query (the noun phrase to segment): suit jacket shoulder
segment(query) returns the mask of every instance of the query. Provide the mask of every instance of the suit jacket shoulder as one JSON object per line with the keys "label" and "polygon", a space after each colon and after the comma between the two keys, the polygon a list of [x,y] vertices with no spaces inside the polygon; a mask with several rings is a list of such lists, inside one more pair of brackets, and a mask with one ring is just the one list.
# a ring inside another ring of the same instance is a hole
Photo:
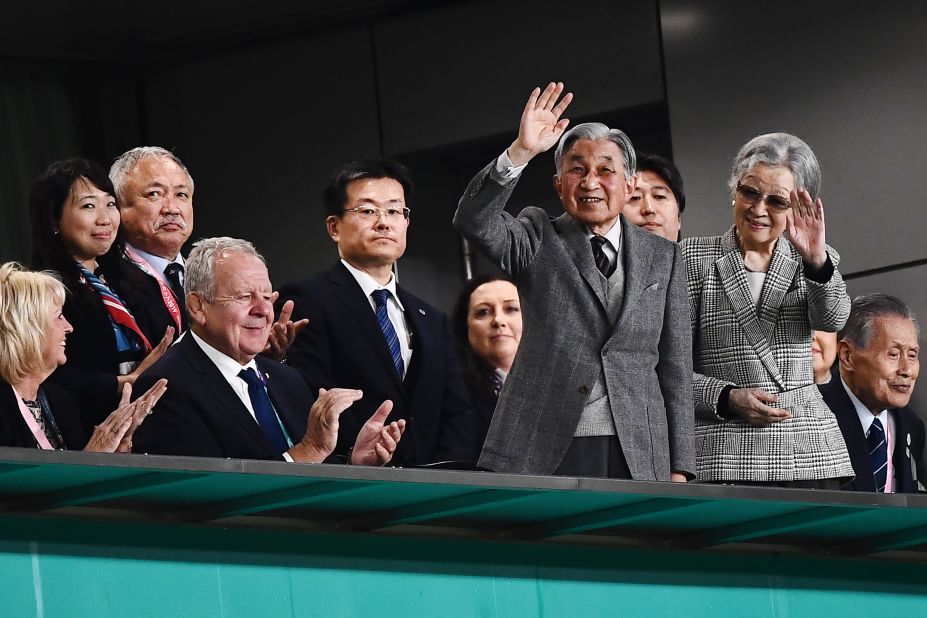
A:
{"label": "suit jacket shoulder", "polygon": [[282,287],[277,309],[287,300],[294,300],[293,320],[308,318],[310,323],[297,337],[288,353],[288,364],[297,370],[314,393],[320,388],[356,388],[364,391],[364,397],[341,416],[337,455],[344,456],[353,444],[361,427],[383,401],[390,400],[395,404],[387,422],[405,418],[407,428],[393,459],[394,465],[420,465],[448,458],[475,458],[472,433],[463,428],[472,411],[453,348],[447,317],[433,306],[401,287],[396,287],[410,335],[412,359],[403,381],[396,374],[390,353],[372,307],[355,279],[340,261],[330,269]]}
{"label": "suit jacket shoulder", "polygon": [[[116,290],[136,319],[140,329],[153,346],[163,337],[168,326],[172,326],[177,329],[176,323],[165,305],[160,286],[155,278],[146,273],[124,255],[119,276],[112,283]],[[181,312],[181,331],[175,333],[175,340],[188,326],[186,312]]]}
{"label": "suit jacket shoulder", "polygon": [[[168,378],[168,388],[150,416],[135,433],[133,451],[154,454],[200,456],[266,460],[281,460],[283,455],[275,451],[266,439],[257,423],[214,364],[188,334],[170,348],[166,354],[138,379],[135,389],[136,394],[143,393],[161,378]],[[299,441],[305,435],[308,412],[312,399],[307,388],[298,375],[290,368],[258,357],[258,368],[264,373],[269,394],[280,419],[293,442]]]}
{"label": "suit jacket shoulder", "polygon": [[[818,385],[825,402],[835,415],[846,445],[855,474],[855,478],[844,486],[845,489],[861,491],[875,491],[875,486],[868,444],[858,414],[839,377],[835,376],[828,384]],[[895,421],[895,443],[892,461],[895,472],[896,492],[912,493],[918,491],[918,482],[924,480],[923,457],[925,431],[923,422],[909,407],[889,411]]]}

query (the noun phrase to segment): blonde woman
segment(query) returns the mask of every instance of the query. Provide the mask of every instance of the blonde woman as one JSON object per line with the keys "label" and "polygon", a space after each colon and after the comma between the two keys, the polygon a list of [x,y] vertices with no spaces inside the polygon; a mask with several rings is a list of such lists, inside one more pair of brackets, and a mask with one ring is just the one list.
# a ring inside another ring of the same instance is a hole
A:
{"label": "blonde woman", "polygon": [[62,283],[49,273],[25,271],[16,262],[0,265],[0,445],[25,448],[85,450],[99,452],[129,452],[134,432],[166,389],[166,380],[161,380],[135,402],[129,403],[132,386],[125,384],[119,407],[95,428],[89,438],[82,426],[78,403],[71,394],[59,387],[45,382],[54,370],[66,361],[65,348],[67,335],[74,330],[62,313],[65,297],[65,289]]}

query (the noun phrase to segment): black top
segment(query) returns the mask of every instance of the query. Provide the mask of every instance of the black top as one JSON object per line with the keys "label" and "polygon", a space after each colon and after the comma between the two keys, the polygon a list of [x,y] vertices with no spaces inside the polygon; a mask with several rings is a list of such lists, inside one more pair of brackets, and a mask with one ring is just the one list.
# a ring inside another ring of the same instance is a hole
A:
{"label": "black top", "polygon": [[[50,405],[52,414],[64,440],[66,448],[70,450],[82,450],[86,445],[89,435],[83,428],[80,421],[80,411],[78,403],[71,394],[55,385],[46,382],[41,387]],[[12,386],[0,380],[0,446],[31,448],[38,448],[38,444],[22,416]]]}

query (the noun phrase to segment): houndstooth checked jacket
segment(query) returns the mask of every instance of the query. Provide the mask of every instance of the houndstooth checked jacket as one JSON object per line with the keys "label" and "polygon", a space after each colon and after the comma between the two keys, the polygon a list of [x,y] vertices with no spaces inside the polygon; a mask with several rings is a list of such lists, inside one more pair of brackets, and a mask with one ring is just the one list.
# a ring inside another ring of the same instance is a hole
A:
{"label": "houndstooth checked jacket", "polygon": [[[804,277],[802,258],[784,236],[779,239],[761,292],[759,316],[748,286],[746,273],[732,227],[723,236],[690,238],[681,242],[685,266],[692,324],[697,478],[702,481],[740,481],[769,482],[846,477],[854,475],[838,423],[813,383],[811,347],[813,330],[837,331],[848,319],[850,304],[844,281],[836,268],[840,257],[831,247],[827,248],[834,270],[829,282],[822,284]],[[788,407],[793,417],[766,427],[755,427],[742,420],[725,420],[716,413],[719,396],[726,385],[762,388],[781,397],[776,407]]]}

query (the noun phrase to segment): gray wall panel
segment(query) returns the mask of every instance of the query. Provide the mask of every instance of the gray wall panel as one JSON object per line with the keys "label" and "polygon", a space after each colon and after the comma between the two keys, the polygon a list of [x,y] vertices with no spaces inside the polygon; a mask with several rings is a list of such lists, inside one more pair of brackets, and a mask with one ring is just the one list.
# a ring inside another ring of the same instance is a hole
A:
{"label": "gray wall panel", "polygon": [[[520,110],[532,87],[554,80],[563,81],[577,96],[566,116],[575,117],[661,100],[663,93],[655,2],[611,3],[516,0],[505,2],[473,2],[438,9],[378,23],[375,32],[384,122],[385,148],[388,153],[406,152],[511,131],[514,139]],[[562,27],[563,17],[582,15],[571,27]]]}
{"label": "gray wall panel", "polygon": [[927,4],[912,1],[885,3],[859,2],[829,3],[786,0],[777,3],[703,2],[697,4],[684,0],[664,0],[661,4],[666,62],[667,86],[675,158],[685,177],[688,200],[684,231],[688,236],[718,234],[732,224],[726,181],[732,157],[743,143],[759,133],[782,130],[798,134],[813,147],[822,164],[829,242],[841,252],[846,273],[925,257],[923,206],[927,193],[921,170],[927,158],[927,123],[923,122],[924,102],[927,98],[927,73],[922,69],[927,52]]}
{"label": "gray wall panel", "polygon": [[269,259],[272,280],[278,284],[326,267],[337,258],[334,246],[325,232],[321,193],[332,170],[346,160],[378,154],[378,133],[372,57],[366,27],[320,33],[309,38],[212,55],[193,61],[154,69],[146,82],[150,142],[175,149],[191,170],[196,182],[194,239],[217,234],[250,238]]}

